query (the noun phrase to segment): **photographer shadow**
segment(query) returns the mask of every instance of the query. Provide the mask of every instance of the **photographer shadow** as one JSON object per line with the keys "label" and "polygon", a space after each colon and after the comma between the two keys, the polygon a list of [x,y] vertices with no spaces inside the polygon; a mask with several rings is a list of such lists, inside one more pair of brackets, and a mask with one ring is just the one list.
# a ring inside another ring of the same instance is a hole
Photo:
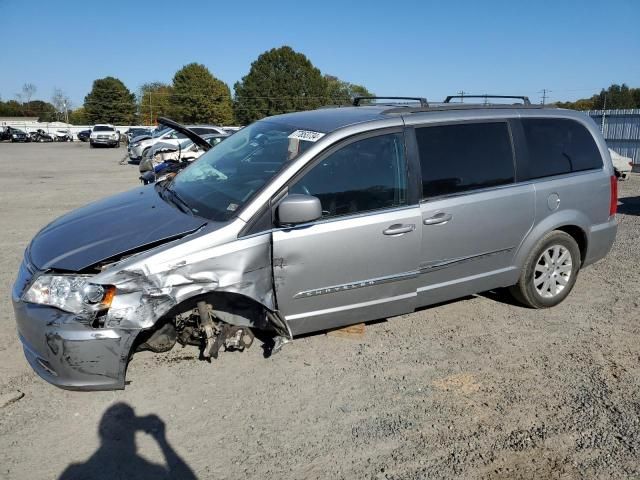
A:
{"label": "photographer shadow", "polygon": [[[70,464],[60,476],[58,480],[111,479],[178,479],[187,480],[196,479],[195,474],[174,450],[166,439],[164,422],[154,414],[144,417],[136,416],[133,409],[125,403],[117,403],[107,409],[100,422],[99,429],[101,444],[97,451],[84,463]],[[139,430],[152,436],[158,444],[164,456],[166,465],[153,463],[138,455],[135,439],[135,435]]]}

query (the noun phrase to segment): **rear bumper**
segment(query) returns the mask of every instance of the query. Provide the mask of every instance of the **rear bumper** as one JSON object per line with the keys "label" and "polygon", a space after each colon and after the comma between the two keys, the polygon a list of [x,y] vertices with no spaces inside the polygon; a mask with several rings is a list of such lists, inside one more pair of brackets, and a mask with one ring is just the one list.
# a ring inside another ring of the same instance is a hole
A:
{"label": "rear bumper", "polygon": [[27,303],[14,296],[12,297],[18,333],[27,361],[36,373],[46,381],[61,388],[73,390],[111,390],[124,388],[126,369],[131,347],[140,330],[106,329],[93,328],[78,321],[75,315],[54,308]]}
{"label": "rear bumper", "polygon": [[587,251],[582,267],[586,266],[594,263],[604,258],[609,252],[614,244],[617,231],[617,221],[614,215],[608,222],[602,224],[594,225],[591,229],[587,245]]}

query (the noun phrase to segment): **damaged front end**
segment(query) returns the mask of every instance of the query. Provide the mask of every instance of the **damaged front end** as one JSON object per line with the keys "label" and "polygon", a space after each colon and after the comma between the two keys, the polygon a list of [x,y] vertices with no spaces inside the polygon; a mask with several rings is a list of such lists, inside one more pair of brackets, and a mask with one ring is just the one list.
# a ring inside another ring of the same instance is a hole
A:
{"label": "damaged front end", "polygon": [[[109,294],[108,305],[98,302],[94,306],[75,313],[24,301],[26,290],[36,281],[37,275],[24,266],[14,288],[14,305],[20,337],[28,360],[34,370],[49,382],[64,388],[88,390],[124,389],[127,362],[135,350],[168,351],[178,342],[184,345],[198,345],[203,359],[217,358],[220,350],[243,350],[253,345],[253,329],[267,331],[274,339],[274,351],[291,338],[290,329],[275,308],[271,262],[271,247],[269,234],[224,243],[224,228],[214,233],[205,229],[183,238],[99,267],[100,271],[89,276],[91,285],[101,286]],[[223,241],[221,245],[213,246],[214,240]]]}

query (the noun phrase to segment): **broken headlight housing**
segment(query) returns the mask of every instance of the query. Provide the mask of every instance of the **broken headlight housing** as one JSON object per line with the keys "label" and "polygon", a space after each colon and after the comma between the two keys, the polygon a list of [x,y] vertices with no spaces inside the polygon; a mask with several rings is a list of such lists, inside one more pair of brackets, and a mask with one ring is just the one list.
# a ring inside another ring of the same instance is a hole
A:
{"label": "broken headlight housing", "polygon": [[86,311],[109,307],[115,290],[113,286],[104,286],[90,283],[91,276],[69,275],[58,275],[42,274],[30,286],[23,295],[22,299],[27,302],[55,307],[65,311],[78,314]]}

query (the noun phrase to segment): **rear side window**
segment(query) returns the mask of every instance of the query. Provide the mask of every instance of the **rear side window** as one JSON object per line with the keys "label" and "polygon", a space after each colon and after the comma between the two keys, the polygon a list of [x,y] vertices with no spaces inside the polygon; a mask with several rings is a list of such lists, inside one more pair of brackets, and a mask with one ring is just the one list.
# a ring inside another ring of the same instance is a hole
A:
{"label": "rear side window", "polygon": [[421,164],[423,198],[457,193],[477,189],[513,183],[515,174],[512,145],[508,127],[505,122],[496,122],[492,123],[472,123],[415,128]]}
{"label": "rear side window", "polygon": [[522,124],[527,144],[529,160],[527,179],[533,179],[579,171],[602,168],[602,161],[598,148],[592,136],[586,128],[577,122],[566,119],[523,119]]}

